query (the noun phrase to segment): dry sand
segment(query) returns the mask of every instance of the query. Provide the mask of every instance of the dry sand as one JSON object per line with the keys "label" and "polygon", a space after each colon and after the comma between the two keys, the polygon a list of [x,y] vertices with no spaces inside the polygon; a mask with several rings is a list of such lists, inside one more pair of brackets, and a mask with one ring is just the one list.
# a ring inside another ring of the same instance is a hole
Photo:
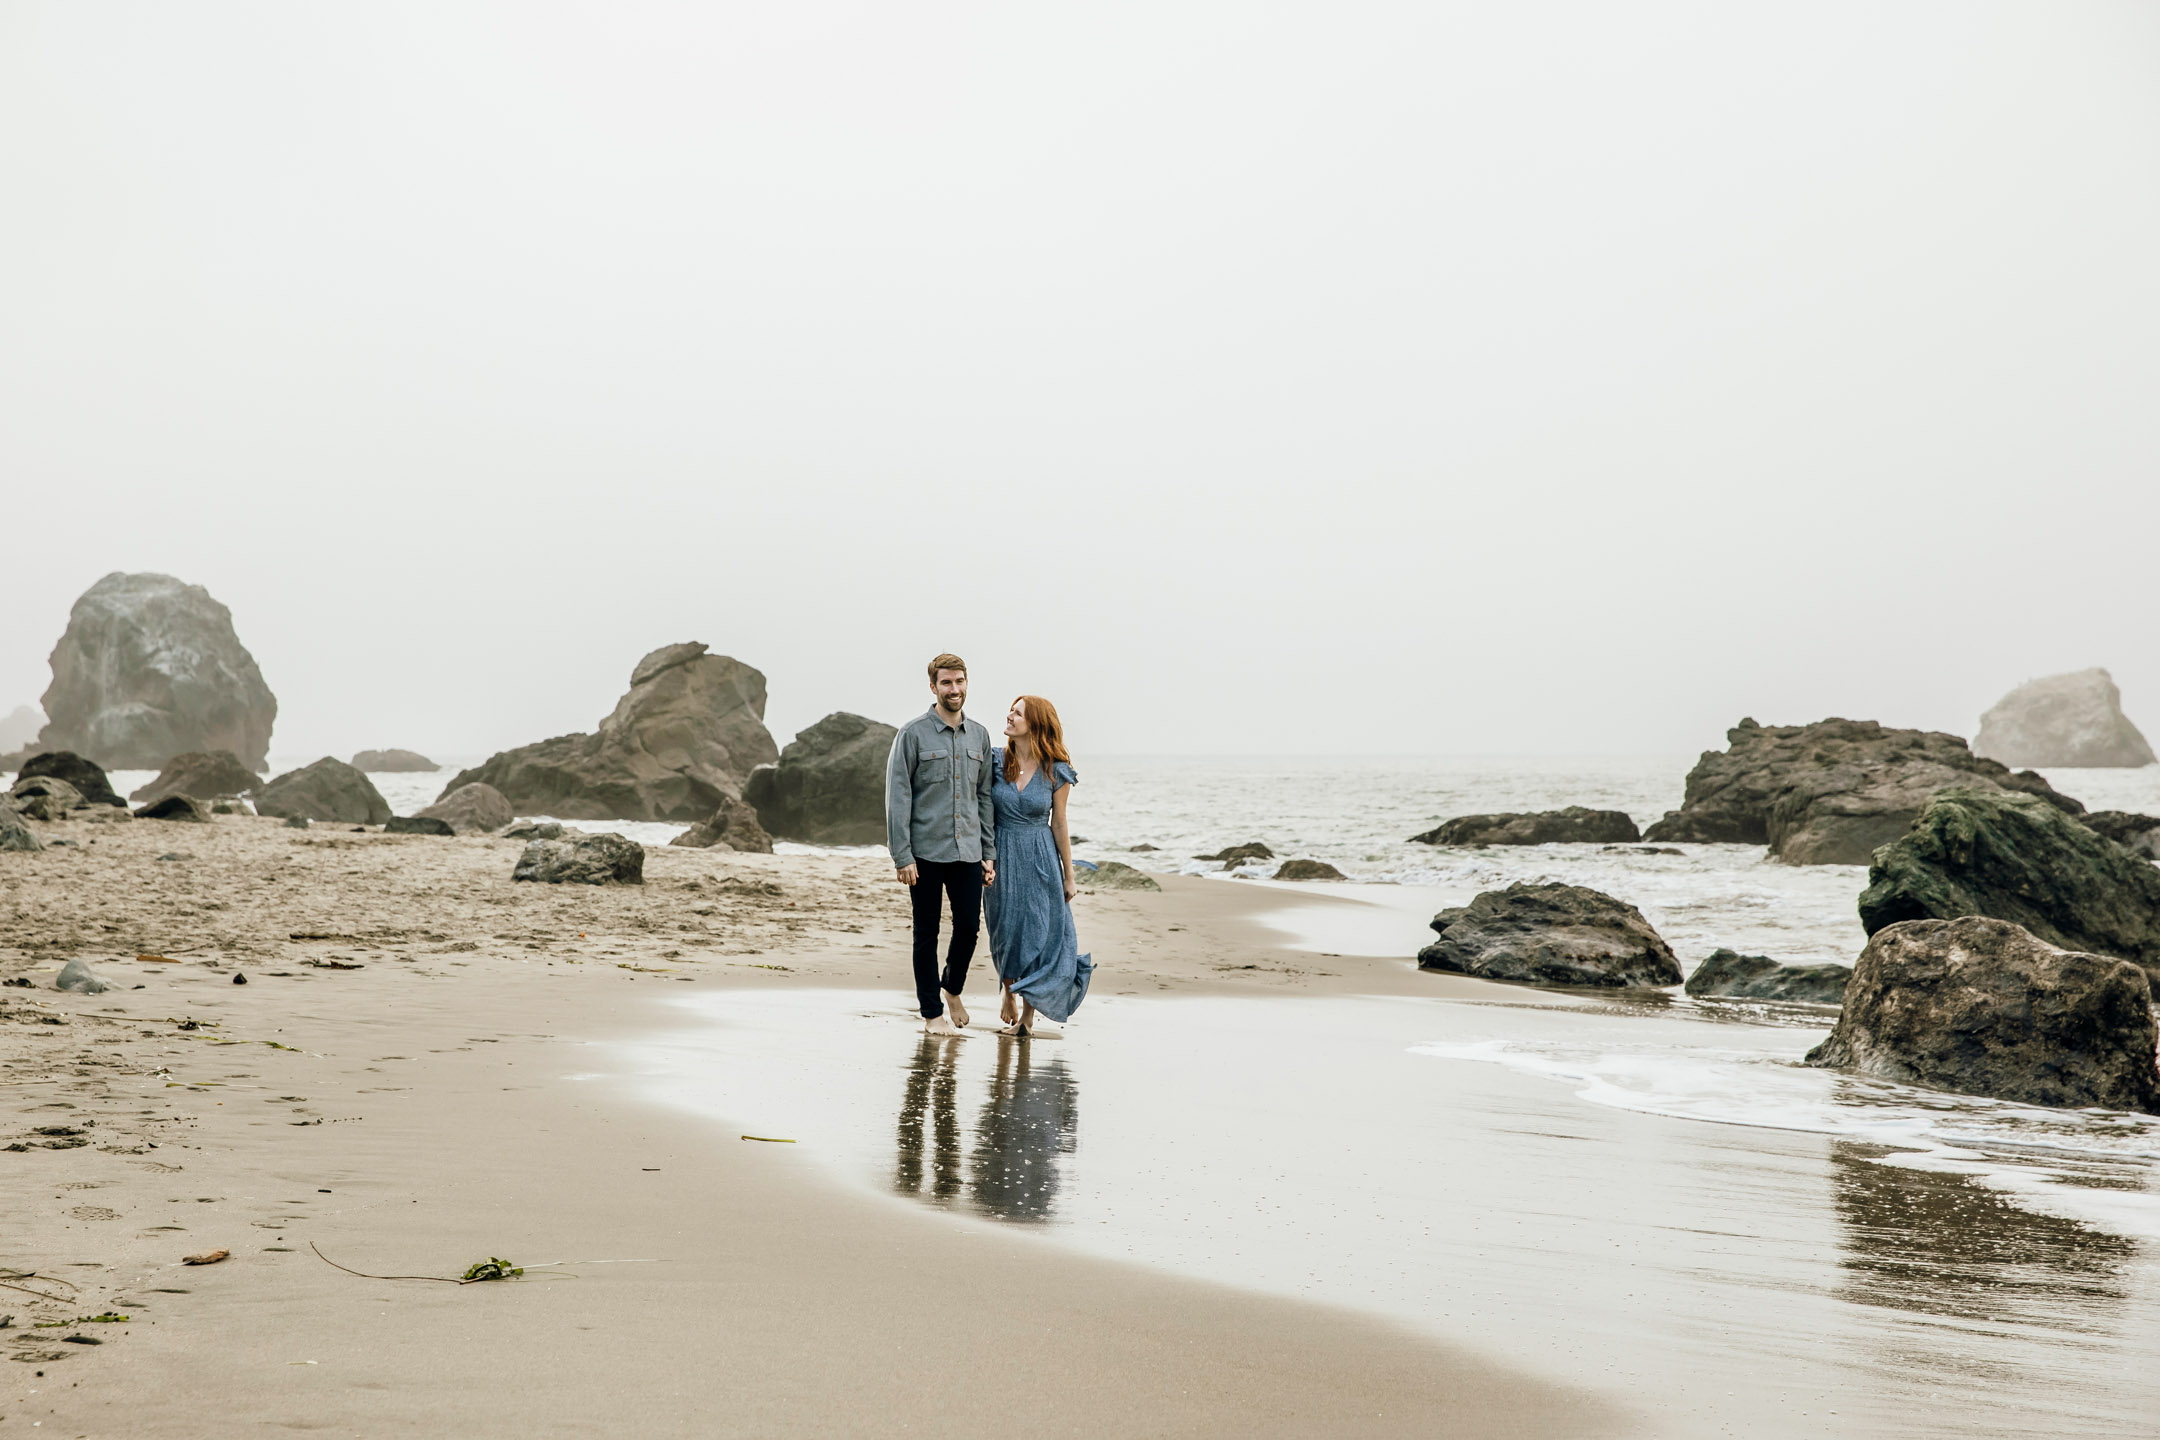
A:
{"label": "dry sand", "polygon": [[[5,1215],[2,1434],[223,1436],[269,1429],[381,1434],[1614,1435],[1632,1427],[1602,1403],[1363,1317],[1067,1254],[1020,1234],[895,1205],[836,1187],[791,1146],[745,1143],[702,1122],[572,1081],[582,1047],[679,1023],[660,1003],[678,985],[878,985],[907,998],[905,906],[881,859],[649,851],[644,887],[512,885],[517,842],[362,834],[229,816],[210,826],[146,822],[36,826],[75,845],[0,857],[0,977],[35,982],[0,990],[0,1159]],[[1084,896],[1080,924],[1112,994],[1224,988],[1276,993],[1433,986],[1394,963],[1303,956],[1278,948],[1254,917],[1281,893],[1173,878],[1163,893]],[[313,1246],[343,1265],[380,1274],[450,1276],[488,1255],[561,1270],[472,1286],[356,1278],[317,1258]],[[49,989],[61,961],[88,958],[116,988],[94,997]],[[126,1322],[35,1327],[111,1311]],[[231,1259],[190,1268],[180,1258],[216,1248]]]}

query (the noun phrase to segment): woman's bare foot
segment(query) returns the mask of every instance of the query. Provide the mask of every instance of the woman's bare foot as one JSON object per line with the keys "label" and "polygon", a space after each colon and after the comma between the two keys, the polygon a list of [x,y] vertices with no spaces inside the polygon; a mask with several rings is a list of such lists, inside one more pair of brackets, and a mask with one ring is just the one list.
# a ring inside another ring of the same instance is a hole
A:
{"label": "woman's bare foot", "polygon": [[1024,1033],[1030,1031],[1037,1022],[1037,1011],[1033,1004],[1030,1002],[1025,1004],[1019,1020],[1020,1029]]}
{"label": "woman's bare foot", "polygon": [[998,1028],[995,1033],[1002,1036],[1010,1036],[1022,1038],[1027,1038],[1029,1034],[1028,1030],[1016,1020]]}
{"label": "woman's bare foot", "polygon": [[965,1029],[970,1023],[970,1016],[958,996],[947,992],[941,993],[953,1024],[960,1029]]}
{"label": "woman's bare foot", "polygon": [[1009,1026],[1018,1022],[1019,1014],[1015,996],[1009,987],[1001,986],[1000,1018]]}

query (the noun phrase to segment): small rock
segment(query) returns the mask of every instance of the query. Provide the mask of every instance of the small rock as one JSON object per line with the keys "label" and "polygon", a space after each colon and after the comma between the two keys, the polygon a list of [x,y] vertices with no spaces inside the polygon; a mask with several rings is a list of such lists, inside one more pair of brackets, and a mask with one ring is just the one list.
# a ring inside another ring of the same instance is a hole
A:
{"label": "small rock", "polygon": [[720,804],[709,818],[692,826],[669,842],[671,846],[718,849],[749,853],[773,853],[773,839],[761,826],[759,812],[745,800],[734,800],[723,796]]}
{"label": "small rock", "polygon": [[1871,938],[1854,969],[1841,1015],[1829,1038],[1807,1055],[1807,1063],[1901,1083],[2054,1107],[2090,1107],[2160,1113],[2160,1073],[2155,1066],[2156,1031],[2147,977],[2134,963],[2056,948],[2009,921],[1970,916],[1956,920],[1911,920],[1883,928]]}
{"label": "small rock", "polygon": [[0,851],[36,852],[44,849],[43,844],[12,807],[0,805]]}
{"label": "small rock", "polygon": [[496,832],[511,824],[516,815],[508,800],[492,786],[483,782],[472,782],[449,792],[435,803],[415,812],[417,816],[442,819],[459,834],[482,834]]}
{"label": "small rock", "polygon": [[187,794],[172,793],[143,806],[134,813],[136,819],[176,821],[198,823],[210,823],[212,818],[209,806]]}
{"label": "small rock", "polygon": [[1846,965],[1787,966],[1766,957],[1741,955],[1723,947],[1709,957],[1686,979],[1685,993],[1698,998],[1733,998],[1829,1005],[1840,1005],[1852,968]]}
{"label": "small rock", "polygon": [[130,799],[144,804],[172,794],[184,794],[206,799],[218,799],[242,795],[259,787],[263,779],[229,750],[188,752],[171,757],[154,780],[132,792]]}
{"label": "small rock", "polygon": [[512,825],[502,831],[504,838],[528,840],[554,840],[569,834],[582,833],[555,821],[537,822],[528,822]]}
{"label": "small rock", "polygon": [[601,885],[606,883],[639,884],[643,882],[644,847],[612,832],[557,839],[534,839],[527,844],[513,871],[512,881]]}
{"label": "small rock", "polygon": [[384,824],[384,834],[412,834],[450,837],[458,833],[450,823],[438,817],[417,815],[406,817],[393,816]]}
{"label": "small rock", "polygon": [[82,958],[77,957],[68,961],[54,981],[54,989],[95,995],[112,988],[105,980],[96,974]]}
{"label": "small rock", "polygon": [[284,822],[285,828],[306,829],[310,828],[311,822],[306,816],[293,815],[285,817]]}
{"label": "small rock", "polygon": [[1155,879],[1145,873],[1119,862],[1104,862],[1090,871],[1075,870],[1076,883],[1090,889],[1145,891],[1161,891],[1161,886]]}
{"label": "small rock", "polygon": [[161,862],[183,862],[192,861],[195,857],[190,852],[166,852],[156,858]]}
{"label": "small rock", "polygon": [[387,773],[423,773],[439,771],[440,765],[417,752],[401,749],[382,749],[378,750],[364,750],[355,754],[351,762],[353,767],[364,772]]}
{"label": "small rock", "polygon": [[1468,906],[1441,911],[1430,924],[1440,938],[1418,954],[1419,968],[1457,972],[1478,977],[1539,985],[1647,988],[1680,984],[1682,976],[1674,953],[1634,906],[1592,889],[1556,883],[1517,883],[1502,891],[1480,893]]}
{"label": "small rock", "polygon": [[1128,847],[1128,853],[1156,853],[1160,848],[1145,842]]}
{"label": "small rock", "polygon": [[1476,814],[1453,818],[1429,831],[1411,837],[1412,842],[1443,846],[1506,845],[1535,845],[1553,843],[1633,843],[1642,839],[1635,823],[1626,812],[1571,806],[1556,811]]}
{"label": "small rock", "polygon": [[236,985],[244,985],[248,983],[245,973],[237,972],[233,976],[232,983]]}
{"label": "small rock", "polygon": [[1248,861],[1274,859],[1274,852],[1261,842],[1249,842],[1244,844],[1228,847],[1212,855],[1201,855],[1193,858],[1204,861],[1217,861],[1223,863],[1226,869],[1233,869]]}
{"label": "small rock", "polygon": [[228,1259],[230,1252],[226,1249],[217,1249],[183,1257],[182,1263],[188,1265],[206,1265],[218,1263]]}
{"label": "small rock", "polygon": [[1309,859],[1293,859],[1286,862],[1276,870],[1272,878],[1279,881],[1314,881],[1343,880],[1347,878],[1335,867],[1327,863]]}

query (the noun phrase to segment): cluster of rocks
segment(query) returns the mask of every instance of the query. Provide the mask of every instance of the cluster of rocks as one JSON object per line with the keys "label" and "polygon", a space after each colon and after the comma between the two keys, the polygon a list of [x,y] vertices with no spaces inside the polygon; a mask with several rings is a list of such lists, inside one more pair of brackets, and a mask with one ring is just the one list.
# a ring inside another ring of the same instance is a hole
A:
{"label": "cluster of rocks", "polygon": [[1876,722],[1831,719],[1804,726],[1762,726],[1747,718],[1728,733],[1728,750],[1704,753],[1687,778],[1682,809],[1669,813],[1643,833],[1648,841],[1765,844],[1776,858],[1794,864],[1867,864],[1875,849],[1900,837],[1935,795],[1953,787],[2029,795],[2070,814],[2082,813],[2082,804],[2056,792],[2043,777],[1973,755],[1962,738],[1944,733],[1887,728]]}
{"label": "cluster of rocks", "polygon": [[695,642],[666,646],[645,656],[633,669],[628,690],[594,732],[560,736],[496,754],[480,766],[460,772],[445,786],[443,797],[475,781],[491,785],[519,811],[581,819],[621,819],[694,823],[711,817],[723,800],[740,799],[744,781],[757,766],[778,760],[778,751],[762,720],[767,696],[763,674],[731,658],[709,654],[706,644]]}

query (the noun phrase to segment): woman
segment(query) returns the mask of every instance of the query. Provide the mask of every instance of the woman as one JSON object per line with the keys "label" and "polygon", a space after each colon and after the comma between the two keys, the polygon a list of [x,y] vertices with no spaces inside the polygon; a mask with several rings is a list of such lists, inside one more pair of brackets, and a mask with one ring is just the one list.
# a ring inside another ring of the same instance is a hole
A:
{"label": "woman", "polygon": [[1067,815],[1068,792],[1077,782],[1054,706],[1039,696],[1022,696],[1012,704],[1005,726],[1006,746],[992,751],[997,879],[983,892],[992,959],[1001,981],[1003,1026],[998,1033],[1027,1038],[1038,1014],[1062,1024],[1085,998],[1092,970],[1091,956],[1079,954],[1070,903],[1075,893]]}

